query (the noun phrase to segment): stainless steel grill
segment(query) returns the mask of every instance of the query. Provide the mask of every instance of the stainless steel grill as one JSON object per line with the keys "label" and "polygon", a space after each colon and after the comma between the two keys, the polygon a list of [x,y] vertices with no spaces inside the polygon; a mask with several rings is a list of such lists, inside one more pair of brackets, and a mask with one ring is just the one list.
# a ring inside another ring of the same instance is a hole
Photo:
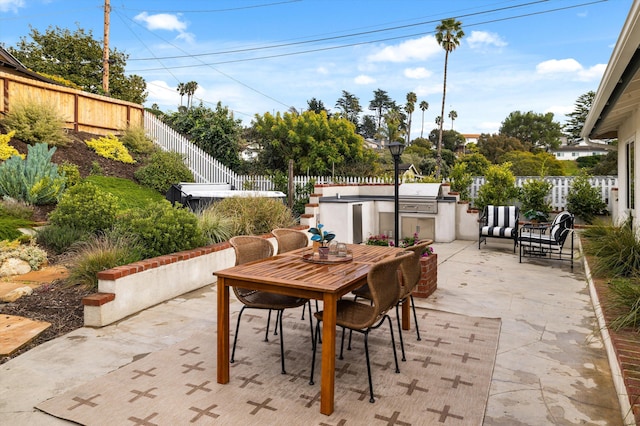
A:
{"label": "stainless steel grill", "polygon": [[404,183],[399,188],[399,213],[413,213],[438,214],[438,199],[441,195],[441,185],[438,183],[424,184]]}

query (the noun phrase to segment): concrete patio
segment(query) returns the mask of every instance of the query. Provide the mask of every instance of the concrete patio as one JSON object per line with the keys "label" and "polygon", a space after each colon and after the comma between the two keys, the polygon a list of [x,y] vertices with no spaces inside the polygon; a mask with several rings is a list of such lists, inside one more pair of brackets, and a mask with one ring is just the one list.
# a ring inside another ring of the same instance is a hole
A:
{"label": "concrete patio", "polygon": [[[428,299],[417,300],[417,305],[463,314],[501,318],[503,323],[484,425],[588,424],[593,425],[622,425],[623,420],[605,350],[598,328],[584,269],[579,260],[572,271],[567,263],[525,260],[521,265],[509,242],[490,241],[478,251],[477,241],[455,241],[451,243],[435,243],[434,248],[438,255],[438,290]],[[216,295],[214,285],[200,289],[141,312],[117,323],[99,329],[83,328],[44,344],[0,366],[0,425],[44,425],[71,424],[33,409],[38,403],[179,341],[194,333],[209,330],[214,338]]]}

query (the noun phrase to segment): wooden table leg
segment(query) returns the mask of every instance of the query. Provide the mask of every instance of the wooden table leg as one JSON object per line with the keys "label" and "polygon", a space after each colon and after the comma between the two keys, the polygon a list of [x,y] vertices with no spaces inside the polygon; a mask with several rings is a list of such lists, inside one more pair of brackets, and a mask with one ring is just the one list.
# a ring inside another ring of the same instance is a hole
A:
{"label": "wooden table leg", "polygon": [[229,287],[224,285],[224,277],[217,277],[217,341],[217,382],[223,384],[228,383],[230,379],[229,366],[229,304]]}
{"label": "wooden table leg", "polygon": [[407,297],[402,303],[401,311],[402,323],[402,329],[405,330],[410,330],[410,314],[411,302],[410,297]]}
{"label": "wooden table leg", "polygon": [[335,363],[336,318],[337,302],[338,298],[333,294],[325,294],[324,299],[323,313],[322,336],[321,382],[320,413],[327,415],[331,415],[334,410]]}

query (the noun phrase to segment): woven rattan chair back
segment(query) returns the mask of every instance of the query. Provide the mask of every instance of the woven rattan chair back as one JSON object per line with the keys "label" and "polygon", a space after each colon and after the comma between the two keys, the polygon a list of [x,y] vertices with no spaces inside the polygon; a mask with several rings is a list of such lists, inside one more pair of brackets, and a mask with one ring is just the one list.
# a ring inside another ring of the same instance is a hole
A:
{"label": "woven rattan chair back", "polygon": [[[364,329],[373,325],[393,307],[397,304],[400,294],[400,285],[398,279],[398,269],[403,261],[413,254],[404,252],[397,256],[383,260],[371,266],[367,276],[368,285],[370,290],[372,305],[371,315],[366,319],[364,315],[356,319],[354,323],[346,325],[349,328],[360,329]],[[356,323],[360,320],[360,324]]]}
{"label": "woven rattan chair back", "polygon": [[287,252],[309,246],[309,239],[305,233],[296,230],[284,228],[275,228],[272,232],[276,239],[278,244],[278,254]]}
{"label": "woven rattan chair back", "polygon": [[424,242],[416,245],[407,247],[405,250],[413,253],[413,256],[407,259],[401,263],[400,267],[402,274],[402,278],[401,293],[399,299],[402,300],[411,294],[415,287],[419,283],[421,276],[421,267],[420,260],[424,251],[426,250],[427,246],[431,244],[430,242]]}
{"label": "woven rattan chair back", "polygon": [[236,265],[238,265],[266,258],[272,256],[274,253],[274,249],[271,243],[266,239],[255,236],[235,236],[230,239],[229,242],[234,249],[236,256]]}
{"label": "woven rattan chair back", "polygon": [[[236,259],[235,265],[238,265],[263,259],[272,256],[274,253],[273,245],[266,239],[255,236],[235,236],[228,241],[235,251]],[[242,303],[251,304],[246,298],[249,294],[254,294],[256,290],[251,290],[240,288],[234,286],[233,289],[235,295]]]}

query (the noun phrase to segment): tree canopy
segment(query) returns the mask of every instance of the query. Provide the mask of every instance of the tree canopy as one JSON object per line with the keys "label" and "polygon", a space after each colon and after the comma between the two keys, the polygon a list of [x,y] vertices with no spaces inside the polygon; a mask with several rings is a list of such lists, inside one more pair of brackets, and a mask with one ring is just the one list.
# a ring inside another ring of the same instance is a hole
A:
{"label": "tree canopy", "polygon": [[576,101],[574,111],[568,114],[567,115],[568,119],[563,128],[566,135],[573,140],[579,140],[586,118],[595,98],[595,91],[589,91],[586,93],[581,95]]}
{"label": "tree canopy", "polygon": [[372,150],[365,148],[363,138],[355,132],[355,126],[347,119],[334,116],[329,119],[324,111],[318,114],[313,111],[306,111],[301,114],[284,113],[256,115],[253,122],[253,136],[262,148],[258,158],[260,163],[270,171],[287,171],[289,159],[294,159],[294,172],[298,174],[308,174],[327,175],[334,172],[350,176],[371,176],[376,174],[376,155]]}
{"label": "tree canopy", "polygon": [[193,143],[214,158],[233,170],[237,170],[240,164],[239,154],[240,150],[242,129],[241,120],[234,118],[228,107],[223,107],[219,101],[215,110],[201,105],[187,109],[183,107],[180,112],[164,114],[165,122],[175,130],[189,139]]}
{"label": "tree canopy", "polygon": [[506,153],[515,150],[522,151],[526,149],[519,139],[501,134],[481,134],[477,143],[478,151],[488,159],[491,163],[495,164],[499,163],[502,156]]}
{"label": "tree canopy", "polygon": [[564,176],[564,170],[562,162],[556,158],[553,154],[545,152],[532,153],[527,151],[511,151],[502,155],[501,162],[510,162],[512,172],[517,176]]}
{"label": "tree canopy", "polygon": [[[93,38],[92,32],[79,28],[74,32],[56,27],[51,26],[43,33],[31,27],[30,40],[22,36],[16,47],[9,47],[8,51],[28,68],[35,72],[50,76],[59,76],[74,83],[87,92],[105,95],[102,85],[103,63],[103,50],[101,44]],[[110,49],[109,56],[109,96],[118,99],[140,104],[144,103],[147,97],[146,88],[146,83],[142,77],[137,75],[126,76],[124,72],[128,55],[115,49]]]}
{"label": "tree canopy", "polygon": [[539,114],[531,111],[524,113],[520,111],[514,111],[504,120],[499,130],[500,134],[518,139],[522,142],[527,150],[532,151],[541,149],[548,151],[552,149],[557,149],[560,145],[560,138],[563,134],[559,123],[553,121],[554,113]]}

